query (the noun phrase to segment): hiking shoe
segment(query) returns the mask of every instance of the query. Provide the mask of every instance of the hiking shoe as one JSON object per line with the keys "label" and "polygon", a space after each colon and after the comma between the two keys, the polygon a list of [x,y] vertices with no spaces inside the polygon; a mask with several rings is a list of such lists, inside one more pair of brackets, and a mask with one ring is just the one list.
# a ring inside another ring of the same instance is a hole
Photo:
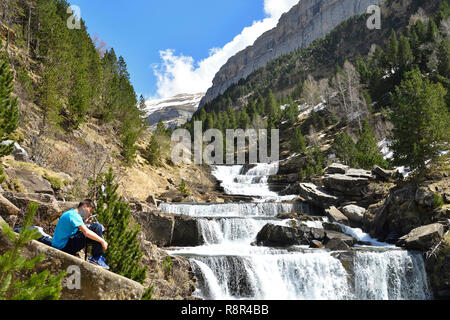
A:
{"label": "hiking shoe", "polygon": [[88,261],[91,263],[95,264],[107,270],[111,269],[110,268],[106,263],[106,259],[102,256],[95,258],[91,256]]}

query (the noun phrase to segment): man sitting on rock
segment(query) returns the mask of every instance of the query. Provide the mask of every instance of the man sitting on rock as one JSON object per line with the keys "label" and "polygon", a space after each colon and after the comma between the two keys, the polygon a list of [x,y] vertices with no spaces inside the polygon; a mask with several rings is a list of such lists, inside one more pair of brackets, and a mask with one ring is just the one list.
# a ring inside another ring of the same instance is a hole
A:
{"label": "man sitting on rock", "polygon": [[100,266],[106,269],[109,269],[103,256],[104,251],[106,251],[108,247],[108,243],[102,238],[104,229],[102,225],[98,223],[94,223],[87,226],[83,221],[89,221],[93,211],[95,210],[95,206],[92,200],[85,200],[79,204],[78,209],[72,209],[64,213],[60,218],[56,227],[52,243],[52,247],[72,255],[76,255],[80,251],[88,245],[92,245],[92,255],[89,259],[89,262]]}

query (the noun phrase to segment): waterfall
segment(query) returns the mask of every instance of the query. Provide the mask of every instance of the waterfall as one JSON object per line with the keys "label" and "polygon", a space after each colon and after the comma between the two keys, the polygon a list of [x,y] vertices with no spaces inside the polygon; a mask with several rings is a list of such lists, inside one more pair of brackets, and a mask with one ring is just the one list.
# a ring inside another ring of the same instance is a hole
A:
{"label": "waterfall", "polygon": [[275,217],[281,213],[288,213],[292,212],[305,213],[309,213],[309,206],[302,203],[238,203],[216,204],[178,204],[164,203],[159,206],[161,211],[174,214],[181,214],[193,217],[243,217],[251,218],[252,217]]}
{"label": "waterfall", "polygon": [[349,291],[346,276],[346,272],[339,260],[335,259],[325,252],[320,253],[292,254],[258,255],[239,257],[209,257],[197,258],[193,259],[194,270],[202,270],[201,285],[201,293],[205,299],[213,299],[217,296],[221,299],[254,299],[261,300],[340,299],[346,299]]}
{"label": "waterfall", "polygon": [[[198,280],[195,295],[201,299],[224,300],[246,299],[267,300],[391,300],[414,299],[420,300],[432,298],[422,256],[418,253],[401,250],[391,245],[377,241],[361,230],[340,225],[344,232],[370,245],[361,246],[345,252],[346,258],[342,261],[340,256],[323,249],[310,249],[304,246],[293,246],[289,248],[281,249],[262,247],[252,245],[258,233],[267,223],[288,226],[291,220],[275,220],[277,214],[295,212],[310,215],[309,205],[301,203],[285,203],[284,200],[292,199],[296,196],[279,197],[276,193],[270,191],[267,183],[269,176],[278,172],[278,163],[257,165],[246,172],[243,166],[221,166],[213,167],[213,173],[228,194],[253,196],[258,197],[254,202],[248,203],[175,204],[165,203],[160,205],[161,210],[168,213],[187,215],[196,219],[206,244],[198,247],[175,248],[168,253],[189,258],[193,270]],[[323,228],[321,221],[309,221],[304,223],[311,227]]]}
{"label": "waterfall", "polygon": [[428,285],[427,276],[422,256],[420,253],[401,250],[390,250],[382,253],[372,252],[361,252],[357,253],[354,260],[355,270],[355,290],[357,298],[363,300],[423,300],[432,298],[431,291]]}
{"label": "waterfall", "polygon": [[245,243],[249,243],[253,241],[258,233],[267,223],[278,224],[283,224],[283,222],[265,219],[252,219],[230,218],[221,218],[219,219],[199,219],[198,222],[204,239],[207,244],[220,244],[226,242],[240,241]]}
{"label": "waterfall", "polygon": [[264,199],[258,201],[275,201],[292,200],[297,196],[285,196],[281,197],[275,192],[271,191],[267,182],[270,175],[274,175],[278,172],[279,166],[278,161],[270,164],[259,164],[248,170],[247,174],[242,174],[245,167],[241,165],[231,166],[214,166],[212,173],[218,180],[222,182],[221,185],[227,194],[234,195],[244,195],[257,197]]}

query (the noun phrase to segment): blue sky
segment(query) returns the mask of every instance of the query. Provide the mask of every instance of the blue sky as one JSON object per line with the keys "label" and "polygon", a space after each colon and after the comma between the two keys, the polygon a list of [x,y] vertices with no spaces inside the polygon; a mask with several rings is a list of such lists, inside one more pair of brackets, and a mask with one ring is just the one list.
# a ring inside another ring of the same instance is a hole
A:
{"label": "blue sky", "polygon": [[88,26],[88,30],[92,37],[97,36],[126,59],[133,84],[138,94],[142,94],[147,98],[156,98],[167,97],[181,93],[193,93],[204,92],[210,85],[214,75],[228,58],[252,43],[259,35],[275,26],[281,13],[288,10],[298,0],[229,0],[225,1],[197,0],[186,1],[176,0],[127,0],[75,0],[70,3],[81,8],[81,16]]}

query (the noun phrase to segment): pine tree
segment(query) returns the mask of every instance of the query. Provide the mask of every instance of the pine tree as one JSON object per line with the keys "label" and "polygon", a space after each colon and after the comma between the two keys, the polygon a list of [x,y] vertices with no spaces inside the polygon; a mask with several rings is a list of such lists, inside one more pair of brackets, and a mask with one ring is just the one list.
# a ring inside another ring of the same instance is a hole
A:
{"label": "pine tree", "polygon": [[357,153],[356,143],[344,132],[338,135],[335,140],[332,148],[336,156],[341,160],[343,164],[348,165],[352,167],[357,167],[357,161],[356,157]]}
{"label": "pine tree", "polygon": [[287,107],[286,108],[284,114],[284,119],[289,122],[288,123],[289,125],[293,125],[296,123],[299,116],[299,108],[297,104],[293,102],[292,98],[289,98]]}
{"label": "pine tree", "polygon": [[178,191],[180,191],[183,195],[188,196],[190,195],[190,193],[187,187],[184,179],[182,179],[180,185],[178,189]]}
{"label": "pine tree", "polygon": [[162,136],[166,135],[167,131],[166,133],[166,127],[162,120],[163,119],[160,119],[157,125],[157,127],[154,133],[156,134],[154,135],[164,135]]}
{"label": "pine tree", "polygon": [[[17,129],[19,113],[17,106],[17,97],[13,97],[12,93],[14,89],[13,84],[13,76],[9,68],[9,64],[1,58],[0,60],[0,142],[8,140],[10,135]],[[0,144],[0,159],[12,153],[14,146],[11,144]],[[4,179],[4,171],[0,165],[0,183],[2,183]]]}
{"label": "pine tree", "polygon": [[150,141],[145,150],[143,157],[148,161],[150,165],[156,166],[160,164],[161,158],[161,152],[160,147],[155,134],[153,134]]}
{"label": "pine tree", "polygon": [[292,152],[299,153],[304,152],[306,149],[306,140],[302,133],[300,128],[296,128],[290,142],[291,150]]}
{"label": "pine tree", "polygon": [[389,71],[397,66],[399,61],[398,57],[399,51],[399,45],[397,37],[395,30],[391,30],[391,35],[388,41],[388,42],[385,59],[386,58],[385,65],[389,70]]}
{"label": "pine tree", "polygon": [[358,162],[358,167],[370,170],[375,165],[385,168],[387,168],[387,163],[382,156],[378,147],[377,141],[374,136],[372,129],[367,121],[368,120],[364,120],[362,128],[359,135],[359,139],[356,145],[356,148],[358,151],[356,158],[357,164]]}
{"label": "pine tree", "polygon": [[71,68],[74,50],[72,50],[71,42],[66,23],[58,13],[58,9],[59,2],[53,1],[39,0],[38,4],[40,26],[38,35],[39,43],[39,54],[43,57],[45,69],[40,84],[40,101],[43,114],[43,124],[44,128],[48,124],[61,124],[62,120],[61,113],[63,109],[64,102],[69,93],[71,74]]}
{"label": "pine tree", "polygon": [[262,96],[260,95],[259,94],[257,100],[256,104],[256,108],[257,114],[258,114],[264,117],[265,115],[266,117],[265,110],[265,102]]}
{"label": "pine tree", "polygon": [[96,213],[99,221],[106,228],[105,239],[109,245],[108,249],[105,253],[105,257],[112,271],[116,273],[143,284],[146,274],[147,267],[141,267],[140,263],[143,256],[137,236],[140,229],[131,227],[131,212],[127,203],[117,194],[118,184],[115,183],[115,177],[111,168],[107,174],[106,174],[97,182],[99,189],[103,188],[98,200]]}
{"label": "pine tree", "polygon": [[25,216],[22,228],[19,234],[14,233],[13,229],[6,223],[0,224],[0,229],[5,237],[12,243],[12,249],[0,256],[0,300],[59,300],[62,288],[62,280],[65,275],[65,271],[55,276],[50,275],[50,271],[46,270],[39,274],[35,273],[25,280],[19,280],[16,275],[21,272],[30,272],[36,265],[44,260],[45,256],[41,254],[29,260],[21,254],[26,244],[41,237],[35,229],[30,228],[39,205],[31,202]]}
{"label": "pine tree", "polygon": [[[19,115],[17,107],[17,98],[12,96],[14,88],[13,85],[13,76],[9,68],[9,64],[2,59],[0,62],[0,142],[8,139],[10,134],[14,132],[18,124],[18,117]],[[13,150],[13,145],[0,145],[0,158],[10,154]]]}
{"label": "pine tree", "polygon": [[440,83],[435,84],[426,79],[424,80],[419,70],[415,69],[405,75],[405,79],[400,86],[396,88],[393,100],[393,111],[390,119],[394,126],[391,137],[392,143],[392,149],[394,153],[394,164],[408,166],[412,169],[418,169],[421,171],[426,168],[426,163],[429,159],[434,160],[439,156],[439,152],[446,149],[450,140],[450,120],[445,101],[446,91]]}
{"label": "pine tree", "polygon": [[404,73],[411,70],[411,67],[414,61],[414,57],[411,49],[409,39],[401,34],[399,41],[398,51],[399,61],[399,77],[403,76]]}
{"label": "pine tree", "polygon": [[442,40],[440,44],[438,50],[438,71],[441,76],[450,79],[450,44],[446,41]]}
{"label": "pine tree", "polygon": [[229,127],[225,128],[228,129],[237,129],[237,123],[236,114],[234,110],[230,105],[227,110],[228,120],[229,118]]}
{"label": "pine tree", "polygon": [[430,18],[429,20],[427,34],[427,40],[431,42],[434,42],[436,38],[439,33],[438,28],[434,20],[435,19]]}
{"label": "pine tree", "polygon": [[273,90],[269,90],[265,104],[265,114],[274,118],[279,114],[280,108],[279,104],[275,96],[272,91]]}
{"label": "pine tree", "polygon": [[238,127],[241,129],[246,130],[250,123],[250,118],[245,109],[241,111],[238,116]]}
{"label": "pine tree", "polygon": [[209,113],[207,117],[205,127],[204,129],[205,131],[210,129],[214,129],[215,127],[215,123],[213,114]]}
{"label": "pine tree", "polygon": [[257,110],[255,101],[252,99],[251,99],[248,104],[246,108],[247,111],[246,111],[250,119],[254,119],[252,118],[257,114]]}

